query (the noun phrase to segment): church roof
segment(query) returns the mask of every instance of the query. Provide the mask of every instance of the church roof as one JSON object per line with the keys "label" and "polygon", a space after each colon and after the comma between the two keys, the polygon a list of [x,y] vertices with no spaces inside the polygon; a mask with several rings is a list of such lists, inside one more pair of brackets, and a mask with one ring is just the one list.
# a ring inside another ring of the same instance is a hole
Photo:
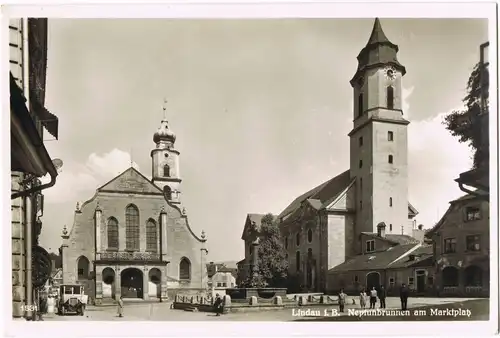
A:
{"label": "church roof", "polygon": [[[325,182],[306,192],[295,199],[278,215],[278,218],[283,218],[298,209],[304,201],[307,201],[314,209],[319,210],[323,209],[340,195],[343,191],[347,189],[352,182],[350,175],[350,171],[347,170]],[[419,212],[408,202],[408,211],[410,215],[415,215]]]}
{"label": "church roof", "polygon": [[314,188],[301,195],[294,200],[279,214],[278,218],[284,217],[291,213],[300,207],[302,203],[306,200],[316,209],[320,209],[324,207],[324,205],[347,188],[351,181],[350,176],[350,171],[348,170],[340,174]]}
{"label": "church roof", "polygon": [[154,184],[146,177],[133,167],[131,167],[126,170],[97,189],[97,191],[113,192],[122,193],[142,193],[159,195],[163,195],[162,190]]}

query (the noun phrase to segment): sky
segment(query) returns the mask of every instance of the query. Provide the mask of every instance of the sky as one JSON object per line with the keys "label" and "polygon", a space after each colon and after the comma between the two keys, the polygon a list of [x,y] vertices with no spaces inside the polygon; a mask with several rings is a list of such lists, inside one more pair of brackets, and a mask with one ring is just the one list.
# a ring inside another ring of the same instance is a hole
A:
{"label": "sky", "polygon": [[[46,190],[41,245],[50,251],[58,251],[63,226],[72,227],[75,205],[93,197],[95,189],[133,165],[147,176],[151,175],[150,151],[155,147],[152,138],[163,116],[163,98],[168,98],[167,114],[171,129],[177,134],[176,148],[180,151],[181,195],[193,231],[198,235],[204,229],[208,239],[209,259],[215,261],[238,261],[245,255],[241,235],[247,213],[280,213],[295,197],[346,170],[349,164],[349,132],[352,128],[353,110],[352,88],[349,83],[357,67],[356,57],[369,39],[374,19],[198,20],[172,19],[49,19],[49,30],[46,107],[60,118],[59,140],[45,143],[52,158],[61,158],[64,163],[54,187]],[[486,19],[380,19],[387,38],[399,46],[398,60],[408,69],[404,79],[404,116],[412,122],[408,127],[409,149],[409,201],[418,209],[417,222],[431,228],[446,211],[449,201],[463,195],[453,180],[472,165],[470,149],[450,135],[442,123],[443,117],[454,109],[461,108],[467,80],[474,65],[479,59],[479,45],[488,40]]]}

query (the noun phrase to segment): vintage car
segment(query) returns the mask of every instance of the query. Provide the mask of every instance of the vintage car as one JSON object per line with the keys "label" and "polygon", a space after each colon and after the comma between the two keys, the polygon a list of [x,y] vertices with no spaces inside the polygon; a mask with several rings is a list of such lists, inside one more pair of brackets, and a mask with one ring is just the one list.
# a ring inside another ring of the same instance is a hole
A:
{"label": "vintage car", "polygon": [[82,285],[70,285],[64,284],[60,286],[58,302],[57,306],[58,314],[63,315],[70,313],[75,313],[79,315],[83,316],[87,304],[88,296],[84,294],[84,289]]}

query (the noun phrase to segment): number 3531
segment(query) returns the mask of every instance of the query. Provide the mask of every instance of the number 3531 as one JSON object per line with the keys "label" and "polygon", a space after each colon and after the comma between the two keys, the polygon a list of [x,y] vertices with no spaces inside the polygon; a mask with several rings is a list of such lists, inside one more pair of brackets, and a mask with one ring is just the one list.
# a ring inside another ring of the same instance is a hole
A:
{"label": "number 3531", "polygon": [[21,305],[21,311],[37,311],[37,305]]}

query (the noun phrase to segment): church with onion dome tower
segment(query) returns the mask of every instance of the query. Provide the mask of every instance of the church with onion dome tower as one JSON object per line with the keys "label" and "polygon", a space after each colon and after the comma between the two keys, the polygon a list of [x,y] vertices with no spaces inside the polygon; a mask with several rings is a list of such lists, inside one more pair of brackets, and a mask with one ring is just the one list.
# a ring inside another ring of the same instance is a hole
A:
{"label": "church with onion dome tower", "polygon": [[206,261],[206,237],[203,231],[199,236],[192,231],[189,224],[186,210],[181,202],[180,153],[175,148],[176,136],[169,127],[165,116],[153,137],[155,148],[151,151],[152,165],[152,179],[150,180],[137,170],[131,167],[97,189],[95,195],[74,210],[74,222],[71,229],[64,229],[62,234],[63,242],[61,249],[62,258],[63,284],[84,284],[86,292],[96,305],[110,303],[121,296],[125,299],[130,298],[149,300],[165,301],[180,290],[198,293],[207,289]]}

